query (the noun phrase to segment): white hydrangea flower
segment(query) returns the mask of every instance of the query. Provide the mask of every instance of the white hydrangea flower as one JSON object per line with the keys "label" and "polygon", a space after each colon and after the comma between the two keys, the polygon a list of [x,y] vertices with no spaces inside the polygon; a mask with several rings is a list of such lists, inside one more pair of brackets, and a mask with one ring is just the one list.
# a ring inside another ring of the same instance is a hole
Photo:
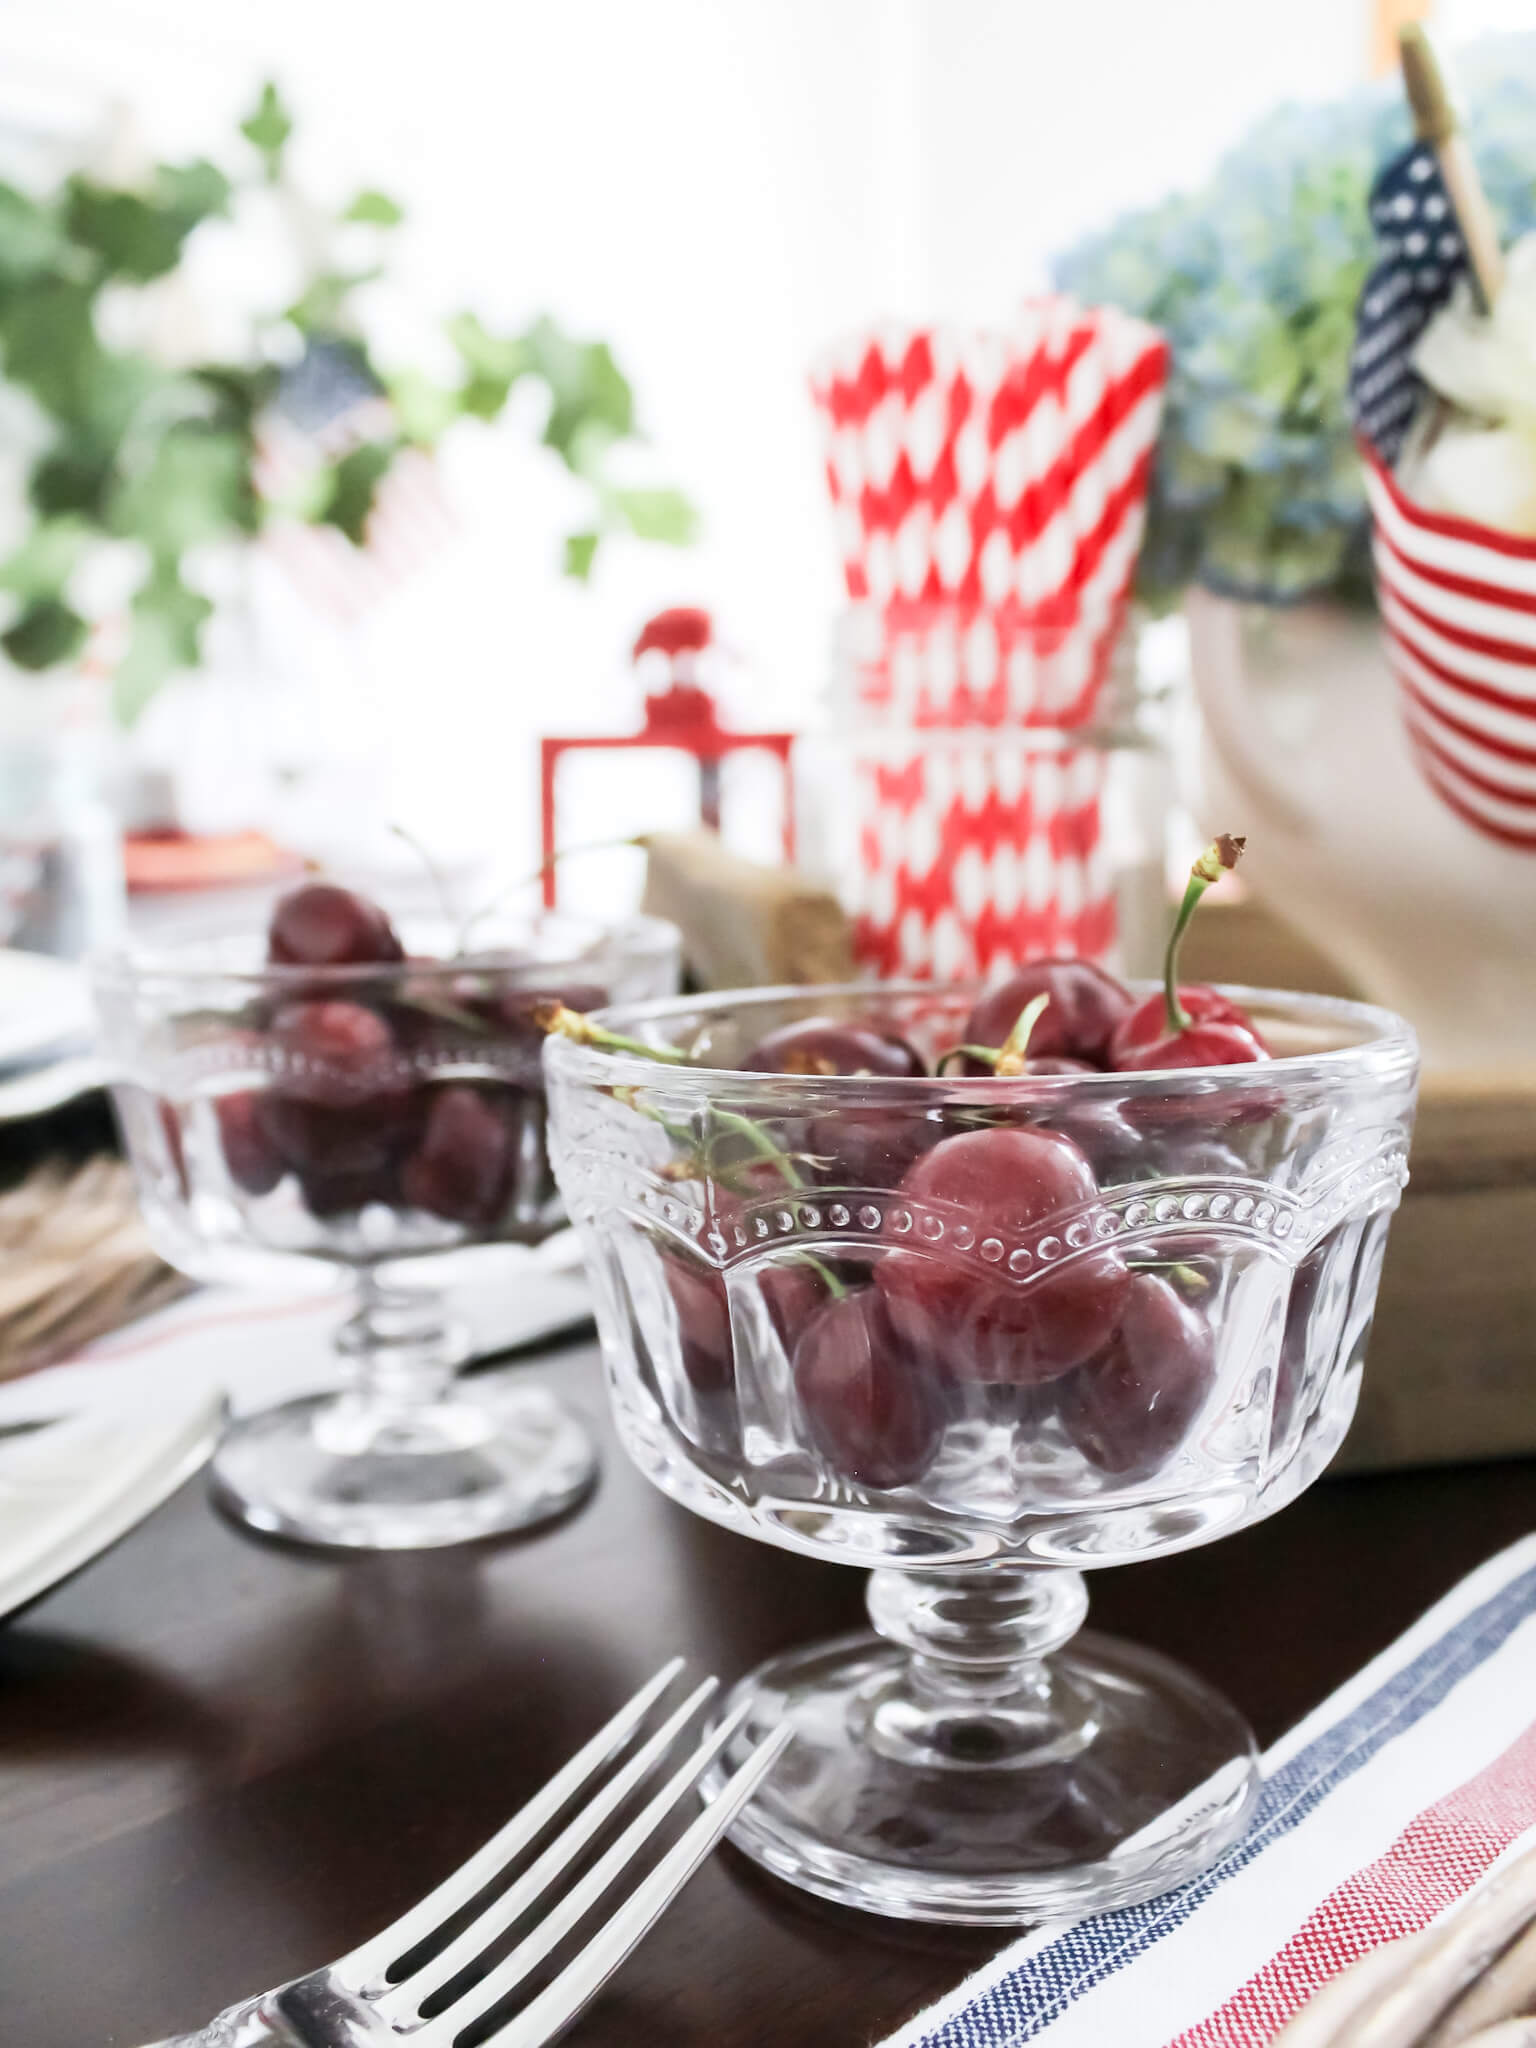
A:
{"label": "white hydrangea flower", "polygon": [[1490,315],[1477,310],[1470,287],[1465,282],[1426,329],[1415,352],[1415,365],[1430,387],[1456,410],[1420,447],[1405,450],[1403,481],[1425,508],[1451,514],[1517,535],[1536,535],[1536,233],[1523,237],[1508,253],[1505,283]]}
{"label": "white hydrangea flower", "polygon": [[1431,388],[1459,408],[1496,423],[1523,423],[1536,430],[1536,235],[1524,235],[1507,254],[1505,281],[1490,315],[1475,308],[1470,285],[1464,281],[1448,303],[1428,325],[1415,351],[1415,366]]}

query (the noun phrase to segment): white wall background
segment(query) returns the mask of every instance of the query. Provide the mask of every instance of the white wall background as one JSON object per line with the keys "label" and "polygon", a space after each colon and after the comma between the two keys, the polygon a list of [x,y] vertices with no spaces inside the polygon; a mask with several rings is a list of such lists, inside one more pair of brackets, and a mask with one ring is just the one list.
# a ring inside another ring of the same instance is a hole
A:
{"label": "white wall background", "polygon": [[[320,196],[378,183],[407,204],[395,294],[375,308],[384,331],[416,346],[424,315],[472,303],[491,322],[518,323],[540,308],[615,343],[666,468],[700,503],[707,536],[691,554],[617,545],[584,595],[552,574],[561,491],[516,435],[467,431],[445,465],[464,537],[390,601],[358,644],[320,643],[338,726],[366,733],[388,778],[387,806],[442,843],[531,841],[530,732],[616,719],[628,702],[623,651],[639,620],[663,602],[704,601],[751,660],[746,709],[764,724],[801,721],[821,690],[837,581],[803,371],[827,336],[882,311],[984,320],[1004,313],[1053,249],[1120,209],[1194,178],[1277,98],[1332,94],[1364,75],[1369,0],[977,0],[261,0],[11,0],[0,16],[4,108],[48,123],[125,102],[156,151],[222,153],[261,76],[277,76],[299,115],[298,168]],[[1443,0],[1438,20],[1451,41],[1489,26],[1536,26],[1536,0]],[[603,825],[620,829],[654,820],[624,817],[621,791]],[[227,284],[229,259],[212,248],[206,262]]]}

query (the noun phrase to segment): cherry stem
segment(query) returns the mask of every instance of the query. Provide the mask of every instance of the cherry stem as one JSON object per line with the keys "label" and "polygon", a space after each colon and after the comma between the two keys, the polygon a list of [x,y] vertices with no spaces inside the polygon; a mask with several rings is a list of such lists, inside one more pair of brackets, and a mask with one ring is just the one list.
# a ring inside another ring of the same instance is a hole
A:
{"label": "cherry stem", "polygon": [[710,1117],[725,1129],[745,1138],[762,1157],[768,1160],[781,1172],[789,1187],[803,1190],[804,1182],[789,1156],[756,1121],[737,1112],[724,1110],[711,1105]]}
{"label": "cherry stem", "polygon": [[944,1074],[948,1062],[957,1057],[968,1057],[990,1068],[994,1074],[1005,1077],[1017,1077],[1028,1072],[1027,1049],[1029,1039],[1037,1022],[1050,1000],[1048,992],[1041,992],[1023,1008],[1000,1048],[964,1044],[947,1049],[936,1062],[936,1073]]}
{"label": "cherry stem", "polygon": [[649,1044],[600,1026],[584,1013],[573,1011],[556,998],[535,1006],[533,1016],[535,1024],[548,1035],[566,1037],[579,1044],[610,1051],[630,1053],[665,1064],[687,1063],[688,1054],[676,1048]]}
{"label": "cherry stem", "polygon": [[587,853],[645,847],[644,837],[632,835],[594,840],[560,848],[544,858],[532,872],[519,877],[498,891],[465,919],[460,928],[457,950],[461,957],[468,949],[470,936],[475,928],[514,895],[539,883],[562,860]]}
{"label": "cherry stem", "polygon": [[[431,882],[444,922],[451,926],[461,925],[460,914],[453,903],[453,895],[443,870],[426,846],[414,833],[397,822],[391,822],[388,830],[411,850],[421,862]],[[455,947],[456,954],[463,951],[461,926],[459,943]]]}
{"label": "cherry stem", "polygon": [[841,1301],[847,1297],[849,1290],[833,1271],[815,1253],[803,1252],[799,1255],[799,1261],[813,1269],[826,1287],[834,1300]]}
{"label": "cherry stem", "polygon": [[1211,842],[1193,864],[1169,940],[1165,957],[1164,996],[1166,1029],[1171,1036],[1189,1030],[1193,1021],[1183,1008],[1178,994],[1177,961],[1182,939],[1196,908],[1207,889],[1236,867],[1246,844],[1246,838],[1223,834]]}

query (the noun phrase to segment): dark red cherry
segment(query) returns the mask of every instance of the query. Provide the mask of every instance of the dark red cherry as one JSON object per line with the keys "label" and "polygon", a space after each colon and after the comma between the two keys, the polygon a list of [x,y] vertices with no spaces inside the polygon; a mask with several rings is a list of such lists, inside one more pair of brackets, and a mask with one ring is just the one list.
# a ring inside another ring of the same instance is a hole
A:
{"label": "dark red cherry", "polygon": [[353,891],[328,883],[313,881],[287,894],[275,907],[268,931],[268,957],[273,963],[317,967],[398,962],[404,958],[403,947],[387,915],[380,907]]}
{"label": "dark red cherry", "polygon": [[[1095,1067],[1103,1065],[1111,1037],[1132,1009],[1134,997],[1119,981],[1094,964],[1074,958],[1032,961],[1004,983],[984,995],[972,1011],[962,1035],[967,1044],[1002,1047],[1027,1005],[1043,993],[1049,999],[1031,1029],[1026,1053],[1031,1071],[1051,1071],[1036,1064],[1042,1056],[1064,1055]],[[989,1071],[980,1062],[966,1062],[967,1071],[980,1075]]]}
{"label": "dark red cherry", "polygon": [[1123,1047],[1117,1059],[1117,1072],[1149,1072],[1226,1066],[1267,1061],[1271,1057],[1254,1032],[1242,1024],[1225,1020],[1196,1021],[1184,1030],[1165,1031],[1156,1038]]}
{"label": "dark red cherry", "polygon": [[814,1017],[790,1023],[766,1034],[740,1061],[740,1070],[812,1076],[878,1075],[917,1078],[928,1071],[920,1055],[906,1040],[869,1024]]}
{"label": "dark red cherry", "polygon": [[[706,1397],[732,1391],[735,1379],[734,1351],[727,1286],[721,1270],[691,1259],[670,1245],[661,1251],[662,1270],[675,1308],[683,1370],[695,1390]],[[827,1298],[826,1286],[816,1268],[805,1260],[786,1260],[757,1269],[753,1282],[781,1343],[791,1352],[802,1329]]]}
{"label": "dark red cherry", "polygon": [[793,1352],[794,1383],[810,1438],[830,1465],[842,1475],[866,1487],[883,1490],[905,1485],[919,1477],[935,1457],[944,1429],[944,1406],[930,1377],[901,1344],[878,1290],[867,1288],[827,1303],[806,1323]]}
{"label": "dark red cherry", "polygon": [[[1060,1235],[1074,1226],[1094,1227],[1099,1186],[1081,1150],[1053,1130],[994,1127],[951,1136],[918,1159],[901,1181],[900,1194],[918,1210],[916,1243],[930,1219],[945,1231],[927,1250],[894,1249],[878,1265],[875,1278],[898,1332],[911,1349],[961,1379],[1031,1383],[1054,1377],[1085,1361],[1108,1342],[1117,1325],[1132,1274],[1117,1250],[1103,1244],[1079,1251]],[[1028,1247],[1054,1218],[1060,1221],[1057,1246],[1042,1262]],[[997,1266],[980,1264],[979,1246],[990,1238],[1003,1246]],[[1003,1260],[1022,1250],[1032,1263],[1022,1275],[1012,1272]],[[962,1229],[969,1239],[963,1248],[954,1243]]]}
{"label": "dark red cherry", "polygon": [[[1108,1063],[1114,1071],[1129,1068],[1136,1050],[1168,1038],[1165,995],[1160,991],[1139,1002],[1116,1031],[1108,1050]],[[1179,1001],[1194,1024],[1233,1025],[1247,1032],[1267,1058],[1269,1051],[1247,1012],[1220,991],[1205,985],[1179,985]],[[1145,1067],[1143,1060],[1135,1065]]]}
{"label": "dark red cherry", "polygon": [[915,1104],[899,1110],[872,1104],[855,1104],[810,1121],[805,1141],[820,1185],[827,1189],[888,1189],[895,1186],[918,1157],[941,1140],[946,1129],[941,1121],[925,1117]]}
{"label": "dark red cherry", "polygon": [[245,1090],[216,1097],[214,1108],[224,1160],[231,1179],[246,1192],[258,1196],[271,1192],[284,1176],[285,1160],[271,1140],[262,1114],[263,1096],[257,1091]]}
{"label": "dark red cherry", "polygon": [[284,1163],[303,1173],[326,1176],[374,1172],[393,1162],[411,1144],[420,1120],[420,1105],[416,1096],[399,1094],[358,1099],[344,1106],[296,1098],[281,1087],[271,1087],[257,1095],[253,1116],[263,1138]]}
{"label": "dark red cherry", "polygon": [[669,1246],[661,1252],[661,1270],[676,1313],[679,1349],[683,1371],[696,1391],[706,1397],[729,1393],[734,1388],[734,1357],[728,1298],[723,1274],[716,1268],[695,1262]]}
{"label": "dark red cherry", "polygon": [[1209,1393],[1215,1374],[1215,1341],[1207,1318],[1161,1278],[1144,1272],[1133,1278],[1118,1329],[1103,1353],[1057,1384],[1059,1413],[1071,1439],[1094,1466],[1119,1477],[1148,1476],[1162,1466],[1183,1441]]}
{"label": "dark red cherry", "polygon": [[1107,1097],[1064,1093],[1060,1101],[1046,1099],[1024,1111],[1031,1125],[1062,1133],[1086,1156],[1101,1188],[1118,1185],[1137,1175],[1141,1168],[1145,1143],[1144,1134],[1126,1115],[1120,1103]]}
{"label": "dark red cherry", "polygon": [[307,1209],[317,1220],[328,1220],[355,1212],[372,1203],[396,1206],[399,1196],[394,1166],[386,1163],[369,1170],[330,1173],[311,1171],[299,1173],[299,1183]]}
{"label": "dark red cherry", "polygon": [[507,1206],[515,1165],[515,1093],[508,1089],[455,1084],[431,1088],[420,1140],[399,1168],[400,1193],[406,1204],[454,1222],[481,1229],[495,1223]]}
{"label": "dark red cherry", "polygon": [[329,1105],[356,1104],[364,1095],[399,1094],[407,1084],[390,1025],[382,1016],[361,1004],[340,999],[286,1003],[271,1023],[271,1042],[280,1055],[279,1086],[285,1097]]}

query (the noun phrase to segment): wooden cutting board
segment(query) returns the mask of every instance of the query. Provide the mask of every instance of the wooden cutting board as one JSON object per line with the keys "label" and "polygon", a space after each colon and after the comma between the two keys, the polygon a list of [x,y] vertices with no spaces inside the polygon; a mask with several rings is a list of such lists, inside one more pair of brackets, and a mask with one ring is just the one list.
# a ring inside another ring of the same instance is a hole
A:
{"label": "wooden cutting board", "polygon": [[1427,1076],[1423,1084],[1407,1190],[1392,1224],[1359,1410],[1339,1465],[1359,1470],[1536,1453],[1536,1071],[1532,1071]]}

